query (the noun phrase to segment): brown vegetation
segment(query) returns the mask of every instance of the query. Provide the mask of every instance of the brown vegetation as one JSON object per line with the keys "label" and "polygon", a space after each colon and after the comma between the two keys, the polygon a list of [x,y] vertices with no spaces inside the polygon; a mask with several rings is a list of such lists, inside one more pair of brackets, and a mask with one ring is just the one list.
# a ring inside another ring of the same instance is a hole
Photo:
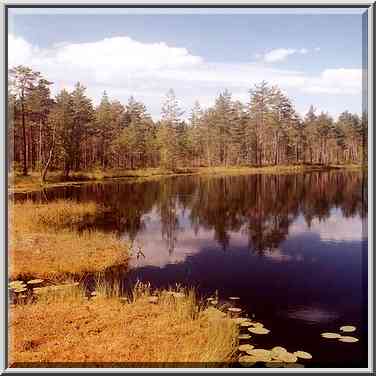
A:
{"label": "brown vegetation", "polygon": [[168,176],[185,175],[240,175],[263,174],[280,174],[338,169],[342,169],[359,170],[368,166],[359,164],[337,165],[329,165],[325,166],[321,165],[300,164],[298,165],[284,165],[255,167],[243,166],[211,167],[185,168],[175,169],[175,171],[158,168],[149,168],[133,170],[119,170],[115,169],[103,171],[99,170],[77,172],[71,173],[70,177],[66,179],[58,172],[54,172],[50,173],[48,179],[41,185],[39,173],[33,172],[26,176],[19,173],[11,173],[9,180],[9,188],[11,192],[28,192],[42,189],[43,188],[73,185],[103,181],[113,179],[147,180],[156,179]]}
{"label": "brown vegetation", "polygon": [[94,203],[76,203],[69,201],[57,201],[46,204],[37,204],[30,202],[16,203],[10,207],[9,235],[9,276],[11,280],[26,277],[36,277],[54,279],[63,279],[68,275],[82,275],[87,272],[101,271],[113,265],[125,265],[128,258],[128,247],[113,234],[105,234],[98,231],[85,231],[79,234],[74,227],[85,220],[89,221],[99,209]]}
{"label": "brown vegetation", "polygon": [[171,366],[224,366],[235,356],[237,331],[235,323],[216,309],[206,307],[198,302],[193,291],[186,291],[175,296],[170,292],[164,291],[154,293],[154,302],[150,301],[151,294],[149,289],[141,286],[134,293],[132,299],[122,300],[115,294],[104,296],[99,292],[95,298],[88,300],[77,294],[61,299],[48,299],[32,304],[12,306],[10,314],[10,362],[13,367],[22,366],[36,366],[51,363],[57,366],[63,362],[65,367],[70,364],[81,367],[97,365],[110,367],[123,366],[152,366],[156,367]]}

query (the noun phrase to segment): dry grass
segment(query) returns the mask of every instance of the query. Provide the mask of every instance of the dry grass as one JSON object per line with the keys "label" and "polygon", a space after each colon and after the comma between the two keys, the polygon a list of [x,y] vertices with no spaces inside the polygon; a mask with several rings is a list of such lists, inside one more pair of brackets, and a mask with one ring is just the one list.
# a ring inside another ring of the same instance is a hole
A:
{"label": "dry grass", "polygon": [[76,203],[69,201],[57,201],[46,204],[36,204],[29,202],[15,204],[10,207],[9,256],[9,276],[11,280],[28,277],[47,278],[57,280],[65,279],[67,275],[81,275],[87,272],[95,272],[104,270],[108,267],[116,265],[126,265],[128,258],[128,246],[112,234],[107,234],[96,231],[78,233],[74,229],[75,225],[90,218],[98,210],[94,203]]}
{"label": "dry grass", "polygon": [[105,171],[97,170],[73,172],[68,179],[63,178],[60,172],[53,172],[49,173],[47,180],[44,184],[41,184],[40,178],[40,174],[36,172],[31,172],[26,176],[16,172],[9,174],[8,184],[11,192],[26,192],[38,190],[44,187],[54,187],[74,185],[93,182],[94,181],[102,181],[107,179],[126,178],[154,178],[162,176],[174,175],[176,173],[158,168],[146,168],[148,169],[126,170],[109,170]]}
{"label": "dry grass", "polygon": [[197,173],[201,174],[218,175],[239,175],[262,174],[284,174],[304,172],[314,171],[318,171],[335,168],[348,168],[344,165],[327,165],[329,166],[321,165],[298,164],[296,165],[279,165],[263,166],[259,167],[255,166],[230,166],[208,167],[202,167],[198,169]]}
{"label": "dry grass", "polygon": [[167,170],[160,168],[150,168],[131,170],[119,170],[115,169],[103,171],[99,170],[72,172],[67,180],[61,177],[61,172],[50,172],[47,180],[42,186],[40,180],[40,174],[36,172],[31,172],[27,177],[19,173],[11,173],[9,176],[9,189],[13,192],[28,192],[38,190],[44,187],[54,187],[74,185],[93,182],[94,181],[102,181],[110,179],[145,179],[143,180],[155,179],[166,176],[171,176],[189,174],[208,174],[229,175],[250,174],[269,173],[276,174],[293,173],[334,168],[343,169],[356,169],[367,168],[364,166],[351,164],[333,165],[326,166],[318,165],[301,164],[299,165],[284,165],[256,167],[246,166],[227,166],[209,167],[187,168],[180,168],[173,171]]}
{"label": "dry grass", "polygon": [[[52,286],[38,290],[37,301],[31,296],[25,300],[26,304],[10,305],[10,339],[9,358],[12,366],[56,366],[94,366],[155,366],[213,366],[226,365],[233,358],[236,346],[237,329],[233,321],[223,316],[214,308],[207,308],[198,302],[193,291],[184,291],[184,296],[174,296],[168,291],[154,293],[158,298],[157,303],[150,303],[151,292],[148,285],[140,285],[134,289],[131,298],[120,300],[120,284],[110,285],[104,282],[104,276],[100,273],[96,282],[96,297],[88,301],[82,289],[73,285],[64,287]],[[92,204],[79,204],[68,201],[59,201],[46,204],[16,203],[10,209],[10,242],[9,247],[10,279],[27,279],[39,277],[45,279],[66,281],[71,276],[82,275],[88,272],[100,272],[115,265],[126,265],[129,255],[127,246],[112,235],[95,232],[77,233],[74,228],[78,224],[96,214],[98,208]]]}
{"label": "dry grass", "polygon": [[72,228],[84,221],[88,221],[103,209],[98,207],[95,202],[87,202],[83,203],[70,200],[59,200],[47,203],[35,203],[31,201],[16,203],[10,206],[10,230],[17,232],[48,230],[59,230],[65,228]]}
{"label": "dry grass", "polygon": [[166,291],[157,292],[158,304],[149,303],[150,291],[146,288],[137,288],[129,302],[123,302],[114,294],[106,296],[99,293],[96,298],[86,301],[78,294],[69,298],[40,301],[34,304],[18,305],[11,308],[10,315],[10,362],[14,368],[32,362],[34,366],[45,366],[45,362],[67,366],[67,363],[75,363],[75,366],[91,366],[95,363],[101,366],[201,366],[214,366],[225,365],[232,360],[236,349],[237,328],[233,321],[226,317],[222,317],[214,308],[208,309],[198,303],[193,291],[185,291],[184,297],[175,298]]}

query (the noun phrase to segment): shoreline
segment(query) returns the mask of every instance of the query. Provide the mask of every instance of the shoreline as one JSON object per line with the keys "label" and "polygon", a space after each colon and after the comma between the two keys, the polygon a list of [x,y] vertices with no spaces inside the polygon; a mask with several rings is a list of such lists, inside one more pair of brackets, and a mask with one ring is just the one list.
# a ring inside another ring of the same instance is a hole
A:
{"label": "shoreline", "polygon": [[[71,180],[63,181],[51,181],[41,185],[39,179],[39,174],[31,174],[26,177],[18,176],[8,179],[8,193],[29,193],[39,191],[48,188],[54,188],[96,183],[101,183],[119,180],[132,182],[147,181],[151,180],[171,177],[196,175],[209,176],[233,176],[242,175],[273,174],[278,175],[283,174],[306,173],[311,172],[335,170],[345,170],[356,171],[367,170],[367,166],[357,165],[283,165],[279,166],[243,167],[212,167],[188,168],[175,171],[170,171],[162,170],[158,168],[152,169],[129,170],[102,172],[89,172],[85,173],[81,172],[72,175]],[[59,179],[59,174],[51,174],[55,179]],[[17,179],[29,180],[25,182],[17,182]],[[9,184],[10,180],[16,180],[15,184]]]}

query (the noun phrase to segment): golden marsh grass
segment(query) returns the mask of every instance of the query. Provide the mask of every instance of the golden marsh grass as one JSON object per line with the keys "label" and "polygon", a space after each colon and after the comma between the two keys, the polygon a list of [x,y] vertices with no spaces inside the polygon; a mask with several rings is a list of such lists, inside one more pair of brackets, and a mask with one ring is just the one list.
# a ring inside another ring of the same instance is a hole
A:
{"label": "golden marsh grass", "polygon": [[[158,296],[158,303],[152,305],[148,300],[152,296],[149,288],[142,285],[136,287],[130,299],[122,300],[114,294],[107,296],[100,293],[93,299],[85,300],[81,294],[72,294],[69,298],[41,300],[34,304],[18,305],[11,308],[10,321],[10,362],[13,367],[29,362],[42,363],[56,362],[99,363],[103,362],[122,363],[135,363],[146,366],[151,363],[159,363],[158,366],[176,366],[185,363],[202,363],[208,367],[214,362],[224,363],[233,361],[237,345],[237,326],[229,317],[213,314],[203,303],[199,303],[193,291],[185,290],[184,296],[178,298],[167,291],[156,291],[153,296]],[[103,285],[95,290],[104,291]]]}
{"label": "golden marsh grass", "polygon": [[36,204],[31,202],[17,203],[10,206],[9,230],[9,276],[11,280],[20,279],[27,277],[57,279],[65,279],[67,275],[84,274],[88,272],[98,272],[115,265],[126,265],[129,255],[127,245],[114,235],[97,231],[84,231],[80,233],[74,230],[74,226],[94,215],[99,210],[94,203],[77,203],[62,200],[45,204]]}

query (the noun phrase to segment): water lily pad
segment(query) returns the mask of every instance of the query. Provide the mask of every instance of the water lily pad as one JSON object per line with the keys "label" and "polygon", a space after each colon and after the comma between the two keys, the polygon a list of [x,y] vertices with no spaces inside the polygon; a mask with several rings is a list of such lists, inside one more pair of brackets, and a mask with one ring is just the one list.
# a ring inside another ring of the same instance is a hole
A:
{"label": "water lily pad", "polygon": [[258,334],[262,335],[270,333],[270,330],[267,329],[262,327],[250,327],[252,328],[248,328],[248,331],[254,334]]}
{"label": "water lily pad", "polygon": [[240,313],[242,311],[241,308],[237,308],[231,307],[227,309],[229,310],[228,311],[232,312],[233,313]]}
{"label": "water lily pad", "polygon": [[9,284],[9,289],[14,291],[20,289],[26,288],[27,287],[25,283],[21,281],[15,281],[10,283]]}
{"label": "water lily pad", "polygon": [[257,327],[264,327],[264,325],[262,323],[258,322],[251,322],[252,326]]}
{"label": "water lily pad", "polygon": [[253,366],[257,361],[253,356],[243,356],[239,357],[238,361],[242,366],[247,367]]}
{"label": "water lily pad", "polygon": [[10,288],[11,287],[24,286],[26,285],[23,281],[19,280],[15,280],[17,281],[13,281],[9,283]]}
{"label": "water lily pad", "polygon": [[252,349],[247,353],[250,355],[254,356],[267,357],[271,357],[271,352],[270,350],[262,349]]}
{"label": "water lily pad", "polygon": [[287,352],[285,353],[280,353],[279,355],[279,359],[285,363],[293,363],[297,362],[297,356],[291,353]]}
{"label": "water lily pad", "polygon": [[345,332],[353,332],[357,329],[356,328],[355,326],[341,326],[340,329],[340,331]]}
{"label": "water lily pad", "polygon": [[274,358],[279,359],[279,355],[282,353],[287,353],[287,351],[284,347],[278,346],[271,348],[271,354],[272,358]]}
{"label": "water lily pad", "polygon": [[252,323],[248,321],[245,321],[241,323],[240,326],[243,327],[247,327],[252,326]]}
{"label": "water lily pad", "polygon": [[235,318],[233,319],[235,323],[240,324],[244,322],[248,322],[249,320],[250,319],[246,318],[238,317],[240,318]]}
{"label": "water lily pad", "polygon": [[323,338],[332,339],[336,339],[341,337],[341,335],[337,333],[325,332],[323,333],[321,333],[321,335]]}
{"label": "water lily pad", "polygon": [[351,336],[341,336],[341,337],[337,339],[342,342],[351,343],[357,342],[360,340],[356,338]]}
{"label": "water lily pad", "polygon": [[220,310],[214,307],[208,307],[201,313],[211,318],[222,318],[226,317],[226,314]]}
{"label": "water lily pad", "polygon": [[245,345],[240,345],[238,348],[239,352],[240,351],[246,352],[251,350],[255,347],[253,345],[247,344],[243,344]]}
{"label": "water lily pad", "polygon": [[251,338],[251,335],[247,334],[240,334],[238,337],[239,340],[246,340]]}
{"label": "water lily pad", "polygon": [[[255,362],[268,362],[272,360],[270,354],[271,353],[264,353],[262,352],[254,353],[251,352],[255,350],[249,350],[251,351],[247,351],[247,355],[248,354],[252,357]],[[256,349],[259,350],[263,350],[261,349]],[[265,351],[267,351],[266,349]]]}
{"label": "water lily pad", "polygon": [[287,352],[287,351],[284,347],[278,346],[276,346],[272,348],[271,351],[274,352]]}
{"label": "water lily pad", "polygon": [[312,359],[312,355],[310,353],[303,351],[295,351],[293,354],[297,357],[303,359]]}
{"label": "water lily pad", "polygon": [[27,288],[21,288],[23,287],[19,288],[15,288],[14,291],[16,293],[21,293],[27,291]]}

